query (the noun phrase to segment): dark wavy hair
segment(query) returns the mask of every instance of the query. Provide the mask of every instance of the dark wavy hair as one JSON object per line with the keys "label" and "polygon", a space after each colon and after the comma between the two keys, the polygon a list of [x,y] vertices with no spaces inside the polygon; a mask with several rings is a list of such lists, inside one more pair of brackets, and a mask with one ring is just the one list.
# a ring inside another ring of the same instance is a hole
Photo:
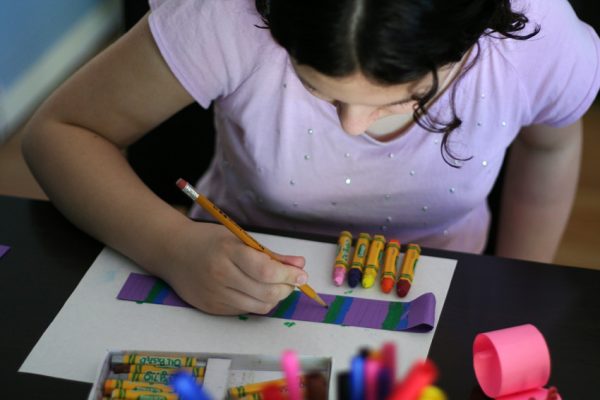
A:
{"label": "dark wavy hair", "polygon": [[467,160],[455,157],[449,149],[448,138],[450,133],[461,125],[462,121],[456,114],[454,105],[455,89],[451,95],[452,120],[444,122],[437,121],[428,115],[425,105],[437,94],[439,86],[437,68],[460,61],[469,49],[477,45],[475,60],[466,67],[465,72],[473,65],[479,55],[478,39],[483,35],[492,35],[500,39],[509,38],[519,40],[529,39],[539,33],[540,27],[536,25],[532,31],[523,35],[517,34],[527,26],[528,19],[523,13],[513,11],[509,0],[255,0],[256,7],[275,41],[285,48],[294,60],[330,77],[344,77],[359,71],[368,79],[377,84],[390,85],[416,81],[431,73],[433,80],[431,88],[425,93],[413,94],[412,99],[416,102],[413,114],[414,121],[420,126],[430,132],[443,134],[441,153],[445,161],[449,164],[447,156],[455,160]]}

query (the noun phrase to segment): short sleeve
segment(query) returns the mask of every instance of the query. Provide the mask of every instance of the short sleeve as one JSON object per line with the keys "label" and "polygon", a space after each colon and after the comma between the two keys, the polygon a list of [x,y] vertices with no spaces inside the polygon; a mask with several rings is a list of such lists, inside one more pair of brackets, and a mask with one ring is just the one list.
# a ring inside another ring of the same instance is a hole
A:
{"label": "short sleeve", "polygon": [[249,0],[150,0],[151,13],[149,17],[150,28],[155,41],[166,63],[183,86],[201,106],[207,108],[213,100],[229,95],[237,89],[257,66],[264,54],[261,50],[270,40],[269,30],[259,28],[263,23],[254,6],[254,2]]}
{"label": "short sleeve", "polygon": [[583,116],[594,100],[598,92],[600,84],[600,41],[596,32],[578,18],[567,0],[531,0],[515,3],[513,8],[526,14],[530,22],[527,29],[531,29],[536,23],[540,28],[540,32],[530,39],[513,42],[516,55],[512,61],[519,72],[524,93],[530,104],[529,117],[525,125],[542,124],[557,127],[565,126],[575,122]]}

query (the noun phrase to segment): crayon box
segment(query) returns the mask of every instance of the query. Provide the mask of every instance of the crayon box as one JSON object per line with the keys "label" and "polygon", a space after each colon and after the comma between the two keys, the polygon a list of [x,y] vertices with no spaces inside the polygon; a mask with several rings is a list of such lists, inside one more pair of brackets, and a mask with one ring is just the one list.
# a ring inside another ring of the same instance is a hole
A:
{"label": "crayon box", "polygon": [[[169,375],[177,371],[186,371],[194,377],[204,390],[213,400],[241,398],[230,394],[234,388],[242,388],[256,383],[283,380],[284,376],[281,366],[281,357],[273,355],[181,352],[168,352],[134,350],[130,351],[108,351],[100,366],[94,383],[87,400],[100,400],[108,398],[131,398],[133,391],[155,394],[145,398],[178,399],[169,384]],[[332,359],[328,357],[307,356],[299,355],[301,373],[318,373],[324,375],[328,388],[330,383]]]}

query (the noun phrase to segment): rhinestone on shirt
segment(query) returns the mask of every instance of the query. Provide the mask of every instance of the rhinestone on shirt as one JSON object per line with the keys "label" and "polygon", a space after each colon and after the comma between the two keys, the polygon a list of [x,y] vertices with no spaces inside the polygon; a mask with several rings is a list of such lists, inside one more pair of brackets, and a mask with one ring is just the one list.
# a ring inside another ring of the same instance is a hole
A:
{"label": "rhinestone on shirt", "polygon": [[392,218],[393,217],[390,216],[386,217],[386,221],[389,222],[393,221],[392,220]]}
{"label": "rhinestone on shirt", "polygon": [[480,95],[481,99],[485,99],[485,94],[483,93]]}
{"label": "rhinestone on shirt", "polygon": [[294,183],[296,183],[293,179],[289,181],[290,185],[292,185],[292,186],[296,184]]}
{"label": "rhinestone on shirt", "polygon": [[482,166],[486,167],[488,164],[489,163],[485,160],[483,161],[482,162]]}
{"label": "rhinestone on shirt", "polygon": [[283,87],[284,89],[287,88],[287,84],[285,83],[283,83]]}
{"label": "rhinestone on shirt", "polygon": [[426,205],[422,207],[422,211],[425,212],[429,211],[428,210],[428,206]]}
{"label": "rhinestone on shirt", "polygon": [[347,153],[344,154],[345,157],[348,158],[352,155],[351,154],[347,152]]}
{"label": "rhinestone on shirt", "polygon": [[412,176],[414,176],[416,172],[413,170],[412,170],[408,173]]}
{"label": "rhinestone on shirt", "polygon": [[391,195],[389,194],[385,194],[384,197],[386,200],[391,198]]}
{"label": "rhinestone on shirt", "polygon": [[443,235],[448,235],[448,230],[444,230],[443,233]]}
{"label": "rhinestone on shirt", "polygon": [[293,202],[293,206],[296,207],[298,207],[298,203],[297,202]]}
{"label": "rhinestone on shirt", "polygon": [[309,133],[307,134],[313,134],[313,132],[314,132],[312,128],[309,128],[307,132]]}
{"label": "rhinestone on shirt", "polygon": [[452,186],[449,190],[450,193],[455,193],[456,189],[453,187]]}
{"label": "rhinestone on shirt", "polygon": [[482,124],[479,120],[477,123],[478,128],[479,127],[483,126],[482,125]]}
{"label": "rhinestone on shirt", "polygon": [[388,156],[390,158],[394,158],[395,156],[395,154],[393,153],[389,153]]}
{"label": "rhinestone on shirt", "polygon": [[348,177],[346,179],[345,177],[345,182],[347,185],[351,184],[351,179],[352,178]]}
{"label": "rhinestone on shirt", "polygon": [[507,125],[506,121],[502,121],[501,124],[503,127],[506,127]]}
{"label": "rhinestone on shirt", "polygon": [[307,155],[304,155],[304,159],[306,160],[310,160],[311,156],[309,154],[305,154]]}

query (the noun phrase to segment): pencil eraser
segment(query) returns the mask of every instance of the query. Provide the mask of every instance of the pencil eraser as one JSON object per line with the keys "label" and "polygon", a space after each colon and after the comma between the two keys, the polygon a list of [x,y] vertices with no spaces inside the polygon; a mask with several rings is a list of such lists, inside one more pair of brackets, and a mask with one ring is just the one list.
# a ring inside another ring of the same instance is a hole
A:
{"label": "pencil eraser", "polygon": [[333,274],[333,280],[335,285],[337,286],[341,286],[345,280],[346,270],[344,267],[338,267],[334,269]]}
{"label": "pencil eraser", "polygon": [[187,184],[187,183],[184,179],[180,178],[176,181],[176,183],[177,187],[182,190],[184,189]]}

